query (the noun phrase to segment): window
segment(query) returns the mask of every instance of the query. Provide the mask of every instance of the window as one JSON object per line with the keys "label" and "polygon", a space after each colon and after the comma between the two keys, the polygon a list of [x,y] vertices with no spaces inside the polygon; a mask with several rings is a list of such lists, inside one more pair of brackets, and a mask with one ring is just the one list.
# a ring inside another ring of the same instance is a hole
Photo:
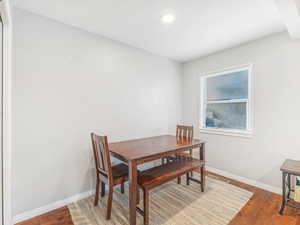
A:
{"label": "window", "polygon": [[251,134],[251,79],[251,65],[240,67],[236,69],[226,70],[222,72],[214,73],[201,77],[201,101],[200,130],[203,132],[244,136],[250,136]]}

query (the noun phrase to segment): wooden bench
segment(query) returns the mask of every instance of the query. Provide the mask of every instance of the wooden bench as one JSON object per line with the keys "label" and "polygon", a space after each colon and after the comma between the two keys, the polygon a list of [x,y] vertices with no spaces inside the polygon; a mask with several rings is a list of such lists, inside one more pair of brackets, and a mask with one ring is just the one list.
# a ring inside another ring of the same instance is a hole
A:
{"label": "wooden bench", "polygon": [[187,178],[187,185],[189,185],[189,181],[191,180],[201,184],[201,191],[204,192],[204,177],[205,176],[201,175],[201,181],[194,179],[189,176],[189,172],[204,166],[204,162],[197,159],[191,158],[175,161],[155,167],[149,169],[141,172],[138,177],[138,184],[141,189],[143,189],[143,211],[137,206],[137,210],[144,218],[144,225],[149,225],[149,190],[168,182],[181,176],[186,174]]}

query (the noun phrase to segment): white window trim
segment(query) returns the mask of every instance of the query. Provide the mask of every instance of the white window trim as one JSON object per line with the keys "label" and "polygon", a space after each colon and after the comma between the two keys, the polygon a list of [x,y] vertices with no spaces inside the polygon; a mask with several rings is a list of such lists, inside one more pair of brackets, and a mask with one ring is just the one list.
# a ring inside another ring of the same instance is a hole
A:
{"label": "white window trim", "polygon": [[[209,72],[201,75],[200,78],[200,117],[199,121],[200,127],[200,132],[203,133],[234,136],[242,137],[246,137],[251,138],[253,134],[253,119],[252,86],[252,70],[253,64],[245,64],[239,66],[228,68],[221,70]],[[239,99],[231,100],[217,101],[213,101],[205,102],[206,87],[205,83],[207,78],[226,74],[236,72],[243,71],[248,69],[248,99]],[[205,121],[206,113],[205,115],[206,110],[205,108],[207,104],[212,103],[233,103],[236,102],[247,102],[247,128],[244,130],[237,129],[215,128],[209,128],[205,127]]]}

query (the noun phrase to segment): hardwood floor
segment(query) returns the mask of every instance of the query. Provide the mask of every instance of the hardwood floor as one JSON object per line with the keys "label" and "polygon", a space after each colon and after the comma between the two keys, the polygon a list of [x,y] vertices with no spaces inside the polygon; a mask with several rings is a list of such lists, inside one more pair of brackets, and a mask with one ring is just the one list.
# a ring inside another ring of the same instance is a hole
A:
{"label": "hardwood floor", "polygon": [[[231,184],[245,189],[255,193],[251,199],[247,204],[235,217],[228,225],[300,225],[300,210],[293,209],[289,207],[287,207],[283,216],[279,215],[278,211],[281,203],[281,196],[246,184],[241,183],[218,175],[209,172],[208,176],[216,178],[222,180]],[[67,207],[64,207],[45,214],[28,220],[17,224],[19,225],[73,225],[71,217]]]}
{"label": "hardwood floor", "polygon": [[73,225],[73,223],[71,217],[71,216],[67,207],[62,207],[64,208],[60,208],[47,213],[19,223],[17,224],[20,225]]}

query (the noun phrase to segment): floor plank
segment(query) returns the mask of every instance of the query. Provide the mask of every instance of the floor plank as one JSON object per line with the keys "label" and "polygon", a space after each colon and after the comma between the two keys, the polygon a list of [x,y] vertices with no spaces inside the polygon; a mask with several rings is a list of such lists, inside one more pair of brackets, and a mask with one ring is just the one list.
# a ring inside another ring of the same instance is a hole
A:
{"label": "floor plank", "polygon": [[[209,172],[209,176],[226,182],[239,187],[245,189],[254,193],[253,197],[250,200],[245,206],[234,218],[228,225],[300,225],[300,210],[293,209],[289,207],[287,207],[283,216],[278,213],[280,207],[281,201],[281,196],[246,184],[223,177]],[[72,221],[71,216],[67,207],[63,207],[42,215],[17,224],[18,225],[73,225]]]}

